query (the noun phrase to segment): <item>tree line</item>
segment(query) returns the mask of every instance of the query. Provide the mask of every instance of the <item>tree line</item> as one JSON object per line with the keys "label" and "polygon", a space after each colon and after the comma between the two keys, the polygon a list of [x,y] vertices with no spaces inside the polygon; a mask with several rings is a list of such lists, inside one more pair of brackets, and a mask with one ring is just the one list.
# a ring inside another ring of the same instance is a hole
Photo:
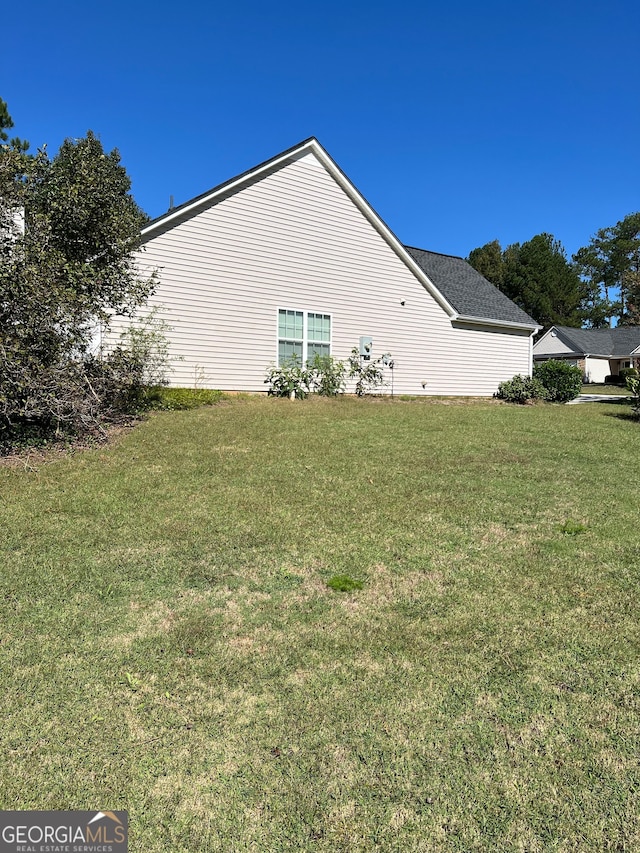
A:
{"label": "tree line", "polygon": [[523,243],[515,243],[503,249],[497,239],[470,251],[468,262],[546,329],[553,325],[600,328],[616,325],[631,325],[640,323],[640,213],[631,213],[614,225],[598,230],[587,246],[579,249],[569,261],[561,243],[552,234],[542,233]]}

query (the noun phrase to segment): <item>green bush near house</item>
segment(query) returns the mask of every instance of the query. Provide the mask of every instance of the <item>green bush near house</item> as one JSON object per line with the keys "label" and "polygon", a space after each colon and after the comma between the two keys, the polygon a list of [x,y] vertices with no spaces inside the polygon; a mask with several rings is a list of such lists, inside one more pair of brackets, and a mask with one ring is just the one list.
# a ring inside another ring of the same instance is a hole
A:
{"label": "green bush near house", "polygon": [[316,353],[308,364],[311,376],[311,382],[312,390],[321,396],[335,397],[344,392],[345,388],[346,365],[342,361],[334,359],[331,355],[320,355]]}
{"label": "green bush near house", "polygon": [[582,371],[578,368],[556,360],[550,360],[534,366],[533,377],[517,375],[511,379],[501,383],[495,396],[508,402],[523,404],[533,403],[537,400],[564,403],[576,398],[582,390]]}
{"label": "green bush near house", "polygon": [[361,357],[358,349],[354,347],[348,360],[349,364],[349,377],[355,380],[355,393],[359,397],[375,392],[380,388],[387,384],[384,375],[383,367],[386,363],[385,359],[389,357],[388,354],[371,361],[365,361]]}
{"label": "green bush near house", "polygon": [[293,396],[299,399],[304,399],[313,393],[328,397],[334,397],[344,392],[345,388],[346,365],[341,361],[335,359],[329,355],[320,355],[316,353],[304,367],[297,355],[293,355],[281,366],[271,365],[268,369],[265,384],[269,384],[268,395],[278,397],[288,397]]}
{"label": "green bush near house", "polygon": [[545,389],[539,380],[528,376],[516,375],[510,380],[505,381],[501,383],[495,396],[507,402],[523,404],[529,404],[541,399],[544,399]]}
{"label": "green bush near house", "polygon": [[637,378],[639,374],[636,368],[631,367],[629,368],[621,368],[619,371],[620,384],[625,385],[629,377],[633,378]]}
{"label": "green bush near house", "polygon": [[582,371],[578,368],[558,360],[549,360],[534,366],[533,375],[534,380],[538,380],[544,388],[544,399],[550,402],[564,403],[574,399],[580,394],[582,386]]}
{"label": "green bush near house", "polygon": [[310,392],[311,380],[311,373],[302,364],[298,356],[294,354],[281,366],[271,365],[267,370],[267,375],[264,382],[269,385],[268,396],[281,397],[294,397],[300,399],[306,398]]}

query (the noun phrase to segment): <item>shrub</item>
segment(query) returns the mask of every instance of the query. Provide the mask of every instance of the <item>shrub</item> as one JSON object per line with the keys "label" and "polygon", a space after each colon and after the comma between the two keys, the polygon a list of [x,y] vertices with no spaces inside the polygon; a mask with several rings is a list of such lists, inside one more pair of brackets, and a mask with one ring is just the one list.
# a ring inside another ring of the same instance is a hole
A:
{"label": "shrub", "polygon": [[544,399],[550,402],[564,403],[576,398],[581,393],[583,376],[581,369],[558,360],[549,360],[535,366],[533,372],[533,377],[544,386]]}
{"label": "shrub", "polygon": [[322,356],[316,353],[307,364],[306,368],[303,368],[298,357],[294,355],[284,364],[278,367],[274,365],[268,368],[266,381],[270,386],[267,393],[271,396],[289,397],[293,394],[298,398],[303,399],[311,393],[316,393],[322,396],[336,396],[344,391],[344,382],[346,371],[345,364],[328,355]]}
{"label": "shrub", "polygon": [[344,362],[333,359],[333,357],[326,355],[322,356],[316,353],[308,364],[310,375],[312,390],[322,396],[336,396],[344,391],[344,383],[346,372],[346,367]]}
{"label": "shrub", "polygon": [[107,419],[135,414],[149,407],[154,392],[168,384],[169,360],[167,333],[170,328],[155,308],[145,317],[139,319],[120,334],[120,344],[104,355],[87,357],[85,364],[89,386],[101,404],[101,416]]}
{"label": "shrub", "polygon": [[359,397],[371,392],[385,385],[386,382],[384,378],[383,367],[389,361],[389,356],[386,355],[372,361],[366,361],[362,360],[358,349],[354,347],[349,358],[349,377],[356,380],[355,392]]}
{"label": "shrub", "polygon": [[640,419],[640,377],[636,375],[637,376],[627,376],[626,383],[627,389],[631,392],[632,398],[632,410],[635,417]]}
{"label": "shrub", "polygon": [[[107,154],[99,141],[90,131],[84,139],[66,141],[52,160],[44,148],[33,156],[26,154],[24,147],[0,145],[2,164],[0,171],[0,442],[4,448],[33,437],[56,441],[61,436],[104,435],[103,421],[137,401],[140,361],[133,349],[141,342],[129,340],[103,369],[91,354],[95,328],[115,316],[131,316],[147,299],[154,287],[155,277],[141,278],[133,261],[145,217],[130,195],[130,181],[116,151]],[[24,230],[16,228],[16,212],[24,211]],[[118,377],[123,377],[124,386],[118,386]]]}
{"label": "shrub", "polygon": [[267,376],[264,382],[269,384],[268,395],[278,397],[289,397],[293,394],[298,398],[303,399],[309,395],[313,381],[312,373],[301,366],[299,358],[293,354],[282,366],[271,365],[267,371]]}
{"label": "shrub", "polygon": [[144,399],[145,394],[144,363],[142,355],[123,346],[117,346],[102,358],[94,357],[87,360],[86,365],[88,380],[101,402],[101,411],[105,417],[112,418],[128,414],[134,414],[145,408]]}
{"label": "shrub", "polygon": [[501,383],[495,396],[508,402],[523,404],[532,403],[539,399],[544,399],[545,391],[541,383],[536,379],[528,376],[516,375],[511,380],[507,380]]}
{"label": "shrub", "polygon": [[619,370],[620,384],[625,385],[629,377],[636,378],[638,377],[638,369],[631,367],[629,368],[622,368]]}
{"label": "shrub", "polygon": [[620,376],[618,375],[609,374],[605,376],[604,383],[607,384],[617,385],[622,384]]}
{"label": "shrub", "polygon": [[[289,398],[292,394],[302,399],[313,393],[323,396],[336,396],[344,392],[347,373],[347,364],[330,356],[315,354],[307,363],[306,368],[302,366],[299,358],[295,354],[284,364],[280,366],[273,365],[268,368],[265,383],[269,384],[268,395]],[[386,384],[383,371],[384,366],[393,363],[387,354],[371,362],[361,360],[358,349],[354,347],[348,361],[348,377],[356,379],[355,391],[358,396],[362,396]]]}

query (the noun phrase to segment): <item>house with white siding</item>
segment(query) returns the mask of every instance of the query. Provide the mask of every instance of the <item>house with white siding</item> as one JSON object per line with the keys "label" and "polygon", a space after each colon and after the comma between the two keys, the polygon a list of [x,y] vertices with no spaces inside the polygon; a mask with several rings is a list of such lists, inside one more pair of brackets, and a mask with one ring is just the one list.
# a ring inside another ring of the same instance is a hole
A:
{"label": "house with white siding", "polygon": [[137,262],[141,275],[157,271],[158,286],[148,306],[160,306],[168,326],[173,385],[209,387],[229,391],[266,392],[265,373],[269,365],[281,363],[295,353],[304,361],[315,352],[346,360],[363,335],[372,338],[372,358],[388,353],[393,358],[393,386],[395,393],[415,395],[493,395],[501,381],[532,371],[532,337],[538,329],[537,323],[460,258],[403,246],[314,137],[213,189],[169,211],[144,227]]}

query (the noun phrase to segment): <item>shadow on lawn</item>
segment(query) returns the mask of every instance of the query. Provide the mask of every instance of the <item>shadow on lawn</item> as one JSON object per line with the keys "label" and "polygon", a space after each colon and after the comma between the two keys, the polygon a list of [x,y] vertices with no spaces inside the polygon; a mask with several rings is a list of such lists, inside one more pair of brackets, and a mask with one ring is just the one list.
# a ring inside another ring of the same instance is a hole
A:
{"label": "shadow on lawn", "polygon": [[640,414],[636,413],[632,408],[633,398],[631,397],[622,399],[612,400],[611,404],[625,409],[613,412],[606,412],[604,416],[607,417],[630,421],[637,422],[640,420]]}

